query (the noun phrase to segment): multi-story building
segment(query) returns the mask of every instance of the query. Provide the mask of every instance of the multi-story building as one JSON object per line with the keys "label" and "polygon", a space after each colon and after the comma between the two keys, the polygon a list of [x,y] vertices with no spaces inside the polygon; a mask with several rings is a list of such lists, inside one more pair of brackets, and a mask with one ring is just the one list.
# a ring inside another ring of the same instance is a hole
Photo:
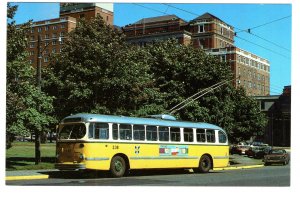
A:
{"label": "multi-story building", "polygon": [[230,64],[233,75],[236,79],[233,85],[236,87],[242,86],[246,90],[248,95],[254,96],[259,95],[270,95],[270,65],[269,61],[263,58],[257,56],[247,51],[241,49],[234,46],[229,47],[209,49],[205,50],[208,54],[216,56],[220,58],[220,61],[225,61]]}
{"label": "multi-story building", "polygon": [[155,41],[164,40],[171,38],[176,38],[180,44],[188,45],[189,44],[196,48],[202,48],[207,53],[218,57],[221,61],[225,61],[229,63],[234,76],[234,78],[239,78],[232,84],[236,87],[243,86],[245,89],[248,95],[270,95],[270,65],[269,61],[254,54],[236,47],[234,44],[234,28],[218,18],[208,13],[206,13],[188,22],[185,21],[175,15],[169,15],[165,16],[142,19],[132,24],[127,25],[123,27],[123,31],[127,37],[127,42],[142,46]]}
{"label": "multi-story building", "polygon": [[35,68],[38,64],[39,59],[38,56],[39,56],[38,52],[38,48],[40,48],[42,56],[40,57],[42,58],[41,62],[42,66],[44,65],[48,65],[49,61],[49,56],[54,53],[60,53],[63,44],[67,33],[73,30],[76,26],[76,18],[66,16],[66,17],[59,18],[42,21],[35,22],[32,26],[28,33],[29,41],[29,45],[28,49],[29,55],[29,61]]}
{"label": "multi-story building", "polygon": [[[41,56],[41,66],[47,66],[49,63],[51,54],[56,53],[60,53],[65,41],[67,34],[75,28],[77,24],[79,18],[84,18],[88,20],[94,18],[99,14],[103,19],[106,24],[113,26],[113,3],[60,3],[60,9],[59,18],[52,19],[34,22],[31,28],[28,32],[29,44],[27,50],[29,54],[29,60],[31,64],[35,67],[39,64],[40,59],[37,57]],[[38,54],[39,48],[40,48],[41,55]]]}
{"label": "multi-story building", "polygon": [[113,17],[114,19],[113,10],[113,4],[111,3],[60,3],[60,17],[69,16],[76,18],[84,18],[88,20],[94,18],[99,15],[101,16],[106,24],[113,26]]}
{"label": "multi-story building", "polygon": [[127,37],[127,41],[130,43],[139,45],[144,47],[148,43],[152,43],[158,40],[165,40],[171,38],[175,38],[182,44],[190,44],[191,40],[191,34],[188,30],[186,32],[187,22],[183,20],[175,15],[168,15],[166,16],[157,17],[149,18],[145,18],[138,21],[132,24],[127,25],[122,28],[124,33]]}
{"label": "multi-story building", "polygon": [[189,30],[193,35],[193,46],[198,48],[199,47],[203,49],[222,48],[234,45],[234,28],[226,23],[220,19],[208,13],[206,13],[189,22]]}

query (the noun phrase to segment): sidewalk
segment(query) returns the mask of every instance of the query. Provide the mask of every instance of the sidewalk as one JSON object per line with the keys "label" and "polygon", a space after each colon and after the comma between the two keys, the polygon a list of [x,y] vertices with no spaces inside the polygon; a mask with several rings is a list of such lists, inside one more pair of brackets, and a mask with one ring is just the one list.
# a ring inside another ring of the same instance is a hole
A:
{"label": "sidewalk", "polygon": [[224,170],[228,170],[241,169],[245,169],[254,168],[263,167],[264,165],[262,161],[262,159],[258,159],[250,158],[244,155],[232,154],[234,155],[230,155],[230,160],[229,158],[230,164],[228,167],[219,168],[215,168],[213,169],[217,171]]}

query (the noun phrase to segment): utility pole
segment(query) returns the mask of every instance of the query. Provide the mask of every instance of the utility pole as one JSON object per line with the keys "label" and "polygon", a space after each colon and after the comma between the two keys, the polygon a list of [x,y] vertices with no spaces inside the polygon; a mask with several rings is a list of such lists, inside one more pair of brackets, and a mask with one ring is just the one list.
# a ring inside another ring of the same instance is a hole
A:
{"label": "utility pole", "polygon": [[[41,90],[41,68],[42,60],[41,47],[40,45],[41,41],[41,37],[42,36],[38,35],[37,50],[38,51],[37,55],[37,59],[36,76],[36,84],[39,91]],[[39,164],[41,162],[41,158],[40,143],[41,145],[40,133],[39,131],[35,130],[35,165]],[[40,113],[41,106],[40,108],[40,103],[37,103],[37,109]]]}

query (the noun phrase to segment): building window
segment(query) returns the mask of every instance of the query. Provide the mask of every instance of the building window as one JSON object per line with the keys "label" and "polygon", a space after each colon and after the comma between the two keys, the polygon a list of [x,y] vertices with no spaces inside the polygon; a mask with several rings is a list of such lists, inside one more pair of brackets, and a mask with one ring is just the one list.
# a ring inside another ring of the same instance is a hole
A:
{"label": "building window", "polygon": [[49,26],[45,26],[45,31],[48,31],[49,30]]}
{"label": "building window", "polygon": [[49,42],[47,40],[45,43],[45,46],[48,46],[49,44]]}
{"label": "building window", "polygon": [[57,33],[53,33],[52,36],[52,38],[57,38]]}
{"label": "building window", "polygon": [[64,29],[65,28],[65,24],[61,24],[61,28]]}
{"label": "building window", "polygon": [[198,28],[198,33],[205,32],[204,25],[199,25]]}
{"label": "building window", "polygon": [[64,39],[61,39],[60,43],[61,45],[64,44]]}
{"label": "building window", "polygon": [[57,41],[55,40],[53,40],[52,43],[52,45],[57,45]]}
{"label": "building window", "polygon": [[49,39],[49,34],[45,34],[45,39]]}
{"label": "building window", "polygon": [[48,62],[48,57],[44,57],[44,61],[45,63]]}
{"label": "building window", "polygon": [[60,32],[60,37],[64,37],[65,33],[66,32]]}
{"label": "building window", "polygon": [[34,45],[34,43],[30,43],[30,48],[34,48],[35,43]]}
{"label": "building window", "polygon": [[34,55],[34,51],[30,51],[30,54],[31,56]]}
{"label": "building window", "polygon": [[222,62],[226,62],[226,55],[221,55],[220,58],[221,63]]}
{"label": "building window", "polygon": [[36,37],[32,36],[30,38],[31,41],[34,41],[34,38]]}
{"label": "building window", "polygon": [[57,30],[57,26],[55,26],[57,25],[53,26],[53,30]]}
{"label": "building window", "polygon": [[34,28],[31,28],[31,33],[34,33]]}
{"label": "building window", "polygon": [[52,51],[52,53],[56,53],[56,48],[53,48]]}
{"label": "building window", "polygon": [[38,29],[38,32],[41,32],[42,30],[42,28],[40,26]]}
{"label": "building window", "polygon": [[45,49],[44,54],[48,54],[49,52],[50,51],[46,50]]}

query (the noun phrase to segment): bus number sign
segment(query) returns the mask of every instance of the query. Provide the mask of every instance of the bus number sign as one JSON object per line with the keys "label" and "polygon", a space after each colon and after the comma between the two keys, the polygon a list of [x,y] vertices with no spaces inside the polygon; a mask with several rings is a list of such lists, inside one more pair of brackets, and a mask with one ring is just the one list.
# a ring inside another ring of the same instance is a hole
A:
{"label": "bus number sign", "polygon": [[116,145],[111,146],[114,147],[111,149],[119,149],[119,147],[120,146]]}

